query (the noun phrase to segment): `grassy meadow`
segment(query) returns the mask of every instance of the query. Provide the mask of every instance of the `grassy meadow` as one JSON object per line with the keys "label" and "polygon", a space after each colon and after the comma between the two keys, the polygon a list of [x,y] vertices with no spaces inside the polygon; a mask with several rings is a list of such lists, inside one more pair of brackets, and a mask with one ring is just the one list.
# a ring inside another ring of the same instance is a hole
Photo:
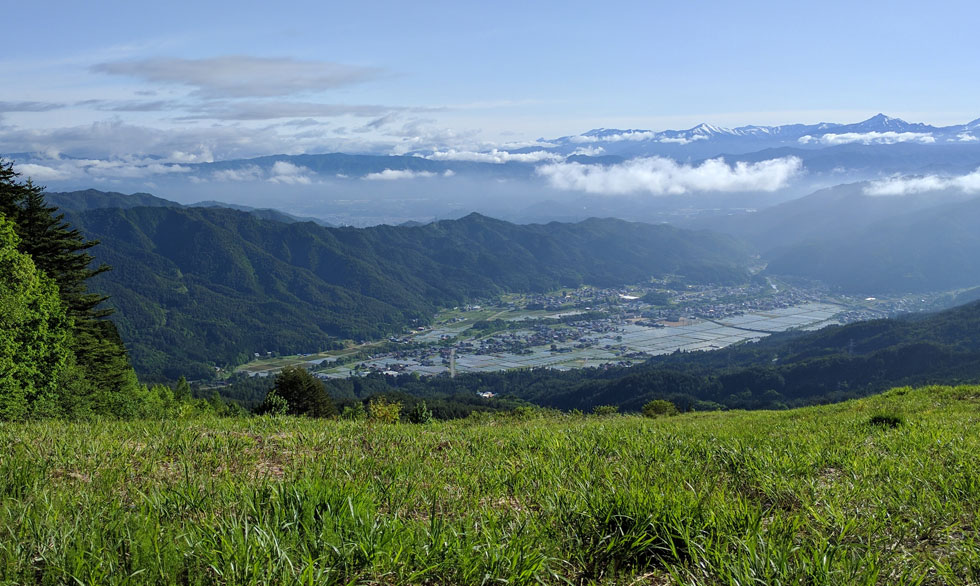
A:
{"label": "grassy meadow", "polygon": [[977,531],[980,502],[980,387],[897,389],[862,401],[782,412],[713,412],[652,419],[629,416],[551,416],[521,420],[463,421],[425,425],[391,425],[292,418],[213,419],[185,421],[0,424],[0,584],[974,584],[980,582],[980,545]]}

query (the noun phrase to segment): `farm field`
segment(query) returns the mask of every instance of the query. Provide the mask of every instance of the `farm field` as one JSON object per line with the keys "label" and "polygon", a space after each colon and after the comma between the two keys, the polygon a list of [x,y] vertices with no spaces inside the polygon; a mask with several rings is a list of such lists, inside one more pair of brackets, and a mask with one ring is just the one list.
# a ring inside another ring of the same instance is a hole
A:
{"label": "farm field", "polygon": [[7,584],[492,584],[974,584],[980,581],[980,518],[980,387],[896,389],[861,401],[781,412],[712,412],[651,419],[634,416],[579,416],[521,410],[518,416],[417,425],[279,418],[70,423],[0,423],[0,582]]}

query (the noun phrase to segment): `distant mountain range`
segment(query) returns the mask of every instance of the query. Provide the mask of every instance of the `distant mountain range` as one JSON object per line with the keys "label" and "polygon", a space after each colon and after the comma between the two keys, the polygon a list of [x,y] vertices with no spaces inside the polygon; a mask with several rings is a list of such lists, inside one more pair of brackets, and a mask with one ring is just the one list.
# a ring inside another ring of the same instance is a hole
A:
{"label": "distant mountain range", "polygon": [[[845,182],[897,174],[964,172],[980,168],[980,119],[964,124],[940,127],[906,121],[880,114],[858,123],[791,124],[776,126],[753,125],[728,128],[703,123],[685,130],[595,129],[576,135],[539,139],[529,146],[471,151],[458,148],[429,148],[403,154],[371,153],[278,154],[252,158],[195,163],[167,162],[165,158],[151,157],[141,163],[114,161],[112,165],[92,167],[101,179],[114,168],[123,169],[115,181],[142,189],[151,176],[154,185],[182,185],[187,189],[196,186],[263,184],[266,190],[282,191],[285,186],[301,187],[319,181],[342,182],[368,179],[362,190],[378,191],[385,182],[410,179],[469,178],[480,180],[523,180],[540,185],[543,181],[537,171],[543,164],[568,163],[608,166],[638,157],[661,156],[692,165],[721,156],[729,163],[761,161],[784,157],[799,157],[809,183]],[[43,153],[18,153],[6,155],[53,186],[78,184],[79,179],[66,179],[62,176],[84,176],[89,159],[62,154],[53,158]]]}
{"label": "distant mountain range", "polygon": [[864,121],[851,124],[830,123],[765,126],[753,125],[729,128],[702,123],[690,129],[657,131],[637,129],[594,129],[579,135],[566,136],[544,142],[555,145],[563,153],[571,154],[587,145],[601,147],[604,154],[632,157],[658,154],[668,156],[708,157],[726,153],[734,155],[781,147],[814,149],[845,144],[890,145],[905,143],[937,145],[946,144],[970,144],[980,142],[980,118],[966,124],[941,127],[909,122],[880,113]]}

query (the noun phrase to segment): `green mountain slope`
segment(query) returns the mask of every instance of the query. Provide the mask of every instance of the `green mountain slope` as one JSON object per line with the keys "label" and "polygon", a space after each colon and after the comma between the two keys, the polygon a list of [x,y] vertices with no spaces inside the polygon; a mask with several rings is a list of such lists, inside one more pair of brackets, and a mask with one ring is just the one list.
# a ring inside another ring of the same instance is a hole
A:
{"label": "green mountain slope", "polygon": [[273,351],[291,353],[328,347],[339,339],[375,337],[402,330],[408,324],[427,321],[437,308],[508,291],[543,291],[586,283],[607,286],[643,281],[655,275],[680,274],[694,281],[730,282],[744,279],[748,257],[742,244],[729,236],[614,220],[594,219],[576,224],[516,225],[473,214],[460,220],[438,222],[419,227],[325,228],[313,224],[264,221],[236,210],[204,208],[136,208],[90,210],[71,217],[89,238],[101,240],[100,257],[116,268],[97,283],[118,310],[116,320],[140,373],[151,377],[204,376],[209,370],[204,363],[228,364],[243,360],[253,352]]}

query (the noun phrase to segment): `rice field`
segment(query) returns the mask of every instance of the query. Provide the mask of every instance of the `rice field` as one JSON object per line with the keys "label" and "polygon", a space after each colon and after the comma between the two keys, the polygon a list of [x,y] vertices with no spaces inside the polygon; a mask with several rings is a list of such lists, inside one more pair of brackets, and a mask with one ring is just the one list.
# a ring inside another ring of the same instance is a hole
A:
{"label": "rice field", "polygon": [[655,419],[522,413],[507,419],[478,419],[419,426],[282,418],[66,423],[0,423],[0,584],[980,584],[980,545],[977,532],[980,503],[980,387],[897,389],[862,401],[782,412],[716,412]]}

